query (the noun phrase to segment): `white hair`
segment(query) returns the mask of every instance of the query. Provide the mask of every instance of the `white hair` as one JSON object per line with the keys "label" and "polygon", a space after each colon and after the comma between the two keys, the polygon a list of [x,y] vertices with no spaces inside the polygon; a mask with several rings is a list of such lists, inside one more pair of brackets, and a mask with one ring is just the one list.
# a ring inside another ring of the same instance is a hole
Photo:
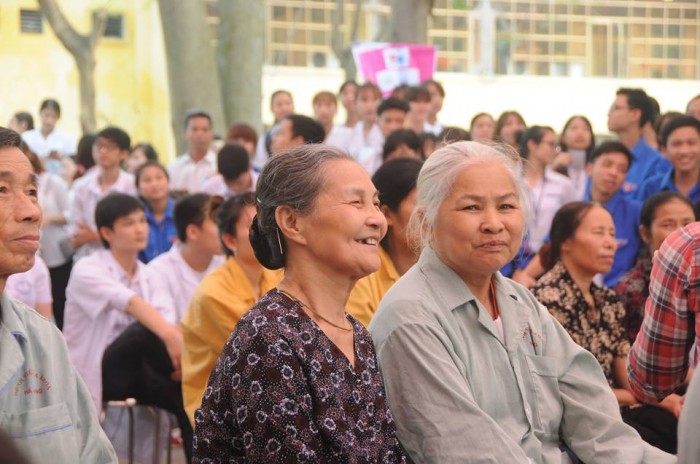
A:
{"label": "white hair", "polygon": [[500,163],[505,167],[514,184],[525,220],[529,219],[531,210],[528,192],[523,176],[523,163],[521,158],[512,147],[502,144],[460,141],[446,145],[435,151],[424,164],[417,179],[417,204],[410,221],[410,229],[413,234],[420,237],[420,246],[424,247],[429,244],[437,217],[439,207],[448,195],[460,173],[471,166],[478,164],[489,164]]}

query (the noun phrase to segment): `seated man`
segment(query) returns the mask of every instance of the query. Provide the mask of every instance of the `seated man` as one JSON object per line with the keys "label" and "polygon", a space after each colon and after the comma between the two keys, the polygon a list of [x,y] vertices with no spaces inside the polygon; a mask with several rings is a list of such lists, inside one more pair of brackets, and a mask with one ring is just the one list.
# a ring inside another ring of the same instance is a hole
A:
{"label": "seated man", "polygon": [[[87,389],[70,360],[61,332],[52,324],[25,305],[11,299],[5,291],[6,282],[10,275],[27,271],[32,267],[39,244],[40,225],[42,217],[37,198],[37,183],[31,166],[19,147],[21,139],[17,133],[0,127],[0,182],[3,192],[0,196],[0,259],[0,396],[0,428],[11,436],[13,441],[32,462],[77,463],[91,464],[116,462],[116,454],[101,428]],[[0,454],[14,463],[6,447],[0,447]]]}
{"label": "seated man", "polygon": [[128,134],[120,128],[114,127],[107,127],[98,133],[93,146],[93,154],[97,169],[94,175],[85,175],[73,184],[71,192],[71,201],[69,231],[72,236],[71,246],[77,251],[75,259],[101,249],[100,239],[94,219],[96,206],[100,199],[113,192],[119,192],[136,196],[136,189],[133,176],[122,169],[121,165],[129,157],[131,140]]}
{"label": "seated man", "polygon": [[213,195],[219,195],[225,198],[248,192],[255,191],[257,181],[258,173],[253,170],[248,152],[243,146],[236,143],[230,143],[220,149],[217,159],[217,167],[219,174],[211,177],[204,181],[201,187],[201,192]]}
{"label": "seated man", "polygon": [[189,305],[196,288],[204,277],[223,263],[222,251],[219,244],[217,226],[214,220],[222,198],[200,193],[187,196],[177,202],[174,209],[174,220],[179,241],[167,252],[158,256],[148,264],[159,283],[158,287],[167,293],[173,303],[177,321],[181,320]]}
{"label": "seated man", "polygon": [[184,414],[179,383],[170,379],[179,376],[182,335],[175,323],[174,305],[168,294],[157,286],[158,282],[152,270],[137,259],[138,252],[147,245],[148,229],[142,202],[129,195],[114,193],[101,200],[95,209],[95,222],[105,249],[96,252],[78,261],[72,270],[67,289],[64,333],[72,360],[86,383],[98,411],[103,401],[116,400],[132,397],[143,403],[157,406],[172,412],[180,418],[186,452],[191,448],[191,428]]}
{"label": "seated man", "polygon": [[592,154],[586,165],[586,172],[590,180],[583,200],[600,203],[609,211],[613,218],[617,245],[613,264],[611,270],[603,276],[604,286],[613,287],[622,275],[634,266],[640,246],[640,241],[638,233],[641,210],[641,204],[624,196],[623,185],[633,159],[631,152],[622,143],[615,141],[603,142]]}
{"label": "seated man", "polygon": [[642,202],[655,193],[662,191],[671,191],[683,194],[693,202],[700,201],[700,121],[690,116],[676,116],[662,126],[659,142],[662,153],[670,162],[673,169],[665,173],[657,173],[643,182],[637,193],[637,200]]}

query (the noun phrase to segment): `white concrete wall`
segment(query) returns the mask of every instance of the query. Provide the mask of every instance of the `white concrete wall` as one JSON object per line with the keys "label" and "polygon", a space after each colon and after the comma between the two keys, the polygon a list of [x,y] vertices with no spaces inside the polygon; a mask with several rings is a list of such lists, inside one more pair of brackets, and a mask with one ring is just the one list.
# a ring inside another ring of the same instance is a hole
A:
{"label": "white concrete wall", "polygon": [[[700,93],[700,81],[645,79],[634,80],[591,78],[501,76],[487,77],[449,73],[439,73],[434,77],[443,83],[447,94],[440,118],[444,124],[467,128],[473,115],[483,111],[490,112],[496,119],[502,111],[514,109],[522,113],[528,125],[550,125],[557,131],[561,130],[565,122],[572,114],[583,114],[590,119],[597,134],[607,134],[607,112],[619,87],[641,87],[660,102],[662,112],[671,110],[684,111],[687,103],[692,97]],[[264,72],[264,120],[267,125],[273,121],[269,108],[269,96],[275,90],[284,88],[291,91],[295,98],[296,112],[312,115],[311,101],[314,94],[322,90],[337,91],[343,80],[343,72],[337,69],[267,67]],[[338,121],[342,120],[342,114],[338,114]]]}

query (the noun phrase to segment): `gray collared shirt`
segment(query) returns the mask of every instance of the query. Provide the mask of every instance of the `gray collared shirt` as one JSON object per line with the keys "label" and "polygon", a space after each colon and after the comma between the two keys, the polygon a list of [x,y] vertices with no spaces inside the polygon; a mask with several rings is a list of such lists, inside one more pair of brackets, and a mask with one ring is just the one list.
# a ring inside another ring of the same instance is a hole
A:
{"label": "gray collared shirt", "polygon": [[675,462],[675,458],[645,444],[636,432],[621,420],[618,405],[595,358],[572,341],[566,332],[528,290],[497,273],[493,278],[505,339],[499,337],[494,321],[459,276],[441,261],[432,248],[426,247],[416,264],[386,294],[369,328],[376,347],[391,410],[395,417],[400,440],[414,462],[429,463],[502,462],[525,463],[568,463],[570,458],[559,449],[564,443],[585,463],[658,463]]}
{"label": "gray collared shirt", "polygon": [[112,446],[103,432],[86,386],[78,375],[69,358],[65,342],[61,333],[53,324],[25,305],[12,301],[4,292],[0,301],[1,314],[0,333],[0,429],[9,434],[32,462],[49,462],[63,464],[89,464],[116,463],[117,459]]}

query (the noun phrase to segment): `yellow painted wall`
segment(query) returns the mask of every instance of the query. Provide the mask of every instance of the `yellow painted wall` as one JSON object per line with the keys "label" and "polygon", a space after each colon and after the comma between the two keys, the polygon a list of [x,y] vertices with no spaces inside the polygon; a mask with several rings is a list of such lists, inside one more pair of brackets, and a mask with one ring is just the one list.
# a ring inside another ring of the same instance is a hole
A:
{"label": "yellow painted wall", "polygon": [[[147,141],[154,144],[163,162],[173,157],[174,145],[171,127],[166,67],[157,0],[57,0],[65,15],[77,31],[84,34],[91,30],[92,12],[102,6],[111,13],[124,15],[124,39],[101,38],[96,50],[96,85],[97,103],[96,108],[98,129],[111,124],[121,126],[131,135],[133,142]],[[37,124],[40,101],[48,97],[56,98],[62,106],[62,117],[58,125],[78,138],[80,134],[78,72],[72,57],[59,41],[45,19],[43,34],[29,34],[20,32],[20,9],[39,10],[36,0],[3,0],[0,4],[0,102],[0,124],[5,125],[16,111],[25,110],[34,115]]]}

